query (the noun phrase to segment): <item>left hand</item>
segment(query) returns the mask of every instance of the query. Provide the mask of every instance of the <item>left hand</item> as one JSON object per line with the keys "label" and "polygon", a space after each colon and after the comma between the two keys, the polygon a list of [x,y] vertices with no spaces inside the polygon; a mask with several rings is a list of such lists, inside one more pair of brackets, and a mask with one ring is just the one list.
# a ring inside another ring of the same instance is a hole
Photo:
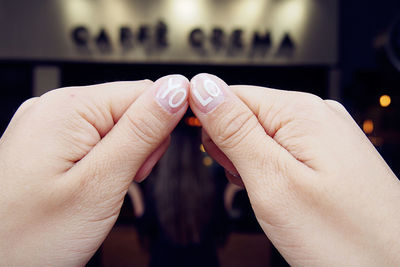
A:
{"label": "left hand", "polygon": [[52,91],[38,98],[30,99],[20,107],[0,141],[0,266],[83,266],[96,251],[105,238],[117,219],[125,195],[134,177],[137,182],[144,179],[168,146],[169,135],[187,110],[188,80],[181,76],[175,75],[162,78],[154,83],[150,81],[120,82],[83,87],[65,88]]}

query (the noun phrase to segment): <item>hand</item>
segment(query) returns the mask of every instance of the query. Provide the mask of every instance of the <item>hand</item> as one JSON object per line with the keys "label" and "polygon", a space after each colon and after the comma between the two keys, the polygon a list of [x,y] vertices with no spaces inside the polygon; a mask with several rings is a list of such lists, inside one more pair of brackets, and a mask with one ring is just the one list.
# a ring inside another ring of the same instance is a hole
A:
{"label": "hand", "polygon": [[202,74],[192,78],[191,85],[190,106],[199,119],[209,137],[204,136],[206,151],[232,173],[239,174],[243,181],[259,223],[269,238],[292,266],[340,266],[344,265],[367,266],[375,266],[400,265],[400,183],[381,157],[344,108],[338,103],[330,100],[325,101],[313,95],[296,92],[290,92],[250,86],[228,86],[220,79],[212,75]]}
{"label": "hand", "polygon": [[140,181],[146,177],[168,146],[169,135],[187,110],[188,80],[181,76],[175,75],[165,77],[154,83],[150,81],[124,82],[111,83],[85,87],[65,88],[52,91],[38,98],[30,99],[20,107],[0,141],[0,266],[82,266],[88,261],[103,241],[117,219],[125,195],[133,179]]}

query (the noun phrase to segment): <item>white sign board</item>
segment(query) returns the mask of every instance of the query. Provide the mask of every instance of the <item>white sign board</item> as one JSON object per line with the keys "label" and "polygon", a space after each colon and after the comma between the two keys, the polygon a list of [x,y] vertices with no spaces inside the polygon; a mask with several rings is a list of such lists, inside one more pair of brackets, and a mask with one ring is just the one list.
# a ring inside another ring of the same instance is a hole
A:
{"label": "white sign board", "polygon": [[135,62],[221,64],[295,65],[313,64],[324,65],[333,65],[337,63],[338,31],[338,0],[104,0],[43,0],[37,1],[15,0],[0,0],[0,60],[82,61],[87,62]]}

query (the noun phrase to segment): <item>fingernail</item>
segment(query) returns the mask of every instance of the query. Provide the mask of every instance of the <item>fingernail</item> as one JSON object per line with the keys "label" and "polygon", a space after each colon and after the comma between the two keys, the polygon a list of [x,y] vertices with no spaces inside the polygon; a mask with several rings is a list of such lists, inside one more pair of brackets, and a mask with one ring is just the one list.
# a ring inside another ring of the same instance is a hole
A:
{"label": "fingernail", "polygon": [[169,75],[171,76],[164,77],[155,82],[157,88],[155,96],[159,104],[166,110],[171,113],[175,113],[179,111],[183,107],[187,101],[188,92],[189,84],[188,80],[184,76],[178,75]]}
{"label": "fingernail", "polygon": [[220,103],[222,103],[225,97],[224,95],[223,88],[227,85],[215,77],[211,75],[205,74],[201,74],[192,79],[191,85],[191,90],[193,97],[194,102],[200,111],[204,113],[208,113],[215,109]]}
{"label": "fingernail", "polygon": [[226,170],[229,174],[236,178],[240,178],[241,180],[241,176],[238,174],[236,174],[228,170]]}

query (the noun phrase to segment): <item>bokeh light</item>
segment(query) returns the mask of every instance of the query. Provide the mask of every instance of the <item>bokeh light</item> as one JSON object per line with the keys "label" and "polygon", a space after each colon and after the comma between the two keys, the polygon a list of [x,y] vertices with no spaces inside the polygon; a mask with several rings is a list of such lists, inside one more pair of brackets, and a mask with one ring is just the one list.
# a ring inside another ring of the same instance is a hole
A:
{"label": "bokeh light", "polygon": [[203,164],[208,167],[212,165],[213,163],[213,161],[211,157],[207,156],[208,157],[204,157],[203,160]]}
{"label": "bokeh light", "polygon": [[363,131],[367,134],[371,134],[373,132],[374,128],[374,124],[372,120],[368,119],[363,122]]}
{"label": "bokeh light", "polygon": [[198,118],[194,117],[188,117],[185,119],[185,123],[190,126],[195,127],[200,127],[202,126],[200,120],[199,122]]}
{"label": "bokeh light", "polygon": [[391,103],[391,97],[388,95],[382,95],[379,100],[381,107],[388,107]]}
{"label": "bokeh light", "polygon": [[200,147],[200,151],[204,153],[205,153],[205,149],[203,144],[201,144]]}

